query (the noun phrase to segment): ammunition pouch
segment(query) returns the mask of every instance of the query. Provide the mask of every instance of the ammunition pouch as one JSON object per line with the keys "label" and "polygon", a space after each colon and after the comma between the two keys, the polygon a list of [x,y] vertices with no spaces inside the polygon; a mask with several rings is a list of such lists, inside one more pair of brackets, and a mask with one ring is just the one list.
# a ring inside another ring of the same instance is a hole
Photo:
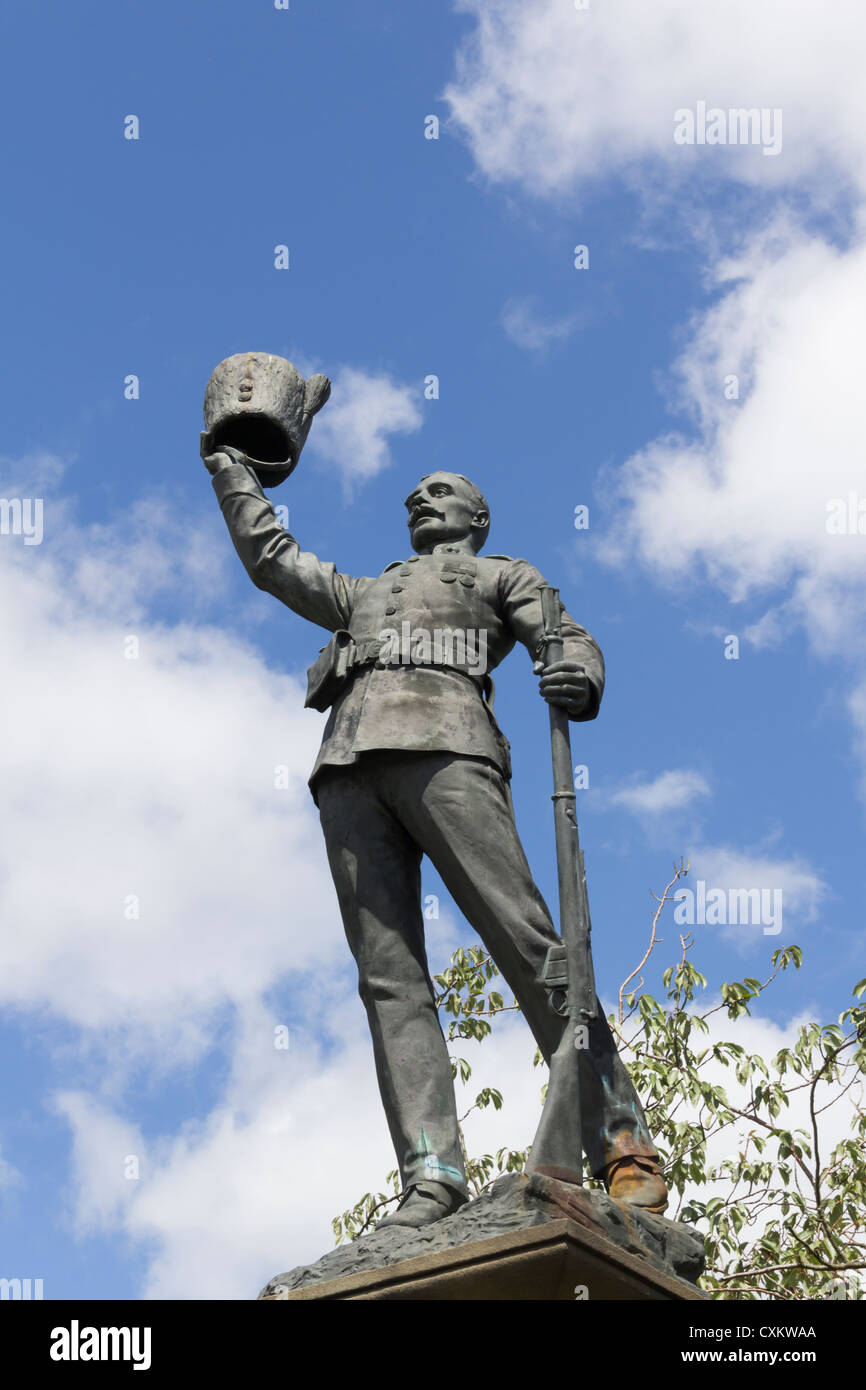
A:
{"label": "ammunition pouch", "polygon": [[346,683],[354,644],[352,637],[347,630],[337,630],[328,645],[321,649],[319,656],[307,672],[308,685],[305,706],[324,712],[332,705]]}

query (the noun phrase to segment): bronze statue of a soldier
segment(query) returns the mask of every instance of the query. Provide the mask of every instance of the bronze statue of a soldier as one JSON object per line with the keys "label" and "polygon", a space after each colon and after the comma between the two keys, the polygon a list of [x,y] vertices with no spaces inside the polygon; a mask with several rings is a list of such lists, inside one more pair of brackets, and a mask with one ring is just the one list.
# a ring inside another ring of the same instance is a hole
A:
{"label": "bronze statue of a soldier", "polygon": [[[604,684],[603,654],[590,634],[562,610],[563,660],[545,664],[539,571],[523,559],[481,554],[491,522],[479,488],[460,474],[438,471],[423,478],[405,500],[412,556],[389,564],[378,577],[351,577],[307,551],[280,525],[258,479],[263,466],[210,428],[202,438],[202,453],[236,550],[255,585],[334,636],[311,670],[307,704],[330,712],[309,784],[319,812],[345,932],[358,968],[360,996],[368,1013],[378,1081],[402,1180],[402,1203],[381,1224],[420,1226],[450,1214],[468,1199],[448,1050],[437,1014],[425,950],[420,863],[425,853],[502,972],[548,1062],[558,1047],[567,1022],[553,1005],[547,957],[562,944],[529,868],[516,828],[511,801],[509,746],[492,714],[490,673],[520,641],[535,662],[541,696],[579,722],[597,717]],[[601,1177],[612,1196],[658,1213],[665,1209],[667,1193],[644,1113],[600,1007],[589,1028],[588,1046],[574,1053],[579,1074],[583,1142],[593,1175]],[[324,391],[319,392],[294,443],[294,463]],[[435,632],[467,635],[463,643],[421,641]],[[397,632],[410,638],[395,652],[393,638]],[[483,634],[486,660],[480,661],[479,634]]]}

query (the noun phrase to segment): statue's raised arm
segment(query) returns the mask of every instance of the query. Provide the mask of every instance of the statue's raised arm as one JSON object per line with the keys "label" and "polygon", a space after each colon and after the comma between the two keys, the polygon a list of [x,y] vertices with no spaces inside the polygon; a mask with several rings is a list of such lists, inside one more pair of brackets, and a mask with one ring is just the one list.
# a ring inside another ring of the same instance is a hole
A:
{"label": "statue's raised arm", "polygon": [[319,560],[313,553],[302,551],[296,539],[283,528],[252,467],[238,449],[224,445],[220,451],[205,456],[205,463],[212,475],[213,486],[238,555],[256,587],[272,594],[301,616],[330,631],[347,626],[359,591],[364,581],[339,572],[333,563]]}
{"label": "statue's raised arm", "polygon": [[201,451],[237,552],[256,586],[275,595],[295,612],[332,632],[348,623],[360,581],[339,573],[335,566],[301,550],[297,542],[281,525],[262,487],[281,484],[296,467],[313,419],[331,395],[329,378],[318,373],[305,380],[290,361],[266,353],[238,353],[220,362],[208,380],[204,402],[205,429],[201,436]]}

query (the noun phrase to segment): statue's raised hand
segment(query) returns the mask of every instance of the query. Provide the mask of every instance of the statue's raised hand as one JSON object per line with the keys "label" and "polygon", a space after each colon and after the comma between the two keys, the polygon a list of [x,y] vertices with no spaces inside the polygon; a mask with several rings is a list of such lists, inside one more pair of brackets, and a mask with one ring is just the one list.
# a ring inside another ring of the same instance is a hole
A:
{"label": "statue's raised hand", "polygon": [[233,446],[221,445],[218,450],[211,452],[210,437],[209,432],[202,430],[200,438],[200,453],[206,467],[211,474],[218,472],[227,462],[246,463],[248,458],[242,451]]}

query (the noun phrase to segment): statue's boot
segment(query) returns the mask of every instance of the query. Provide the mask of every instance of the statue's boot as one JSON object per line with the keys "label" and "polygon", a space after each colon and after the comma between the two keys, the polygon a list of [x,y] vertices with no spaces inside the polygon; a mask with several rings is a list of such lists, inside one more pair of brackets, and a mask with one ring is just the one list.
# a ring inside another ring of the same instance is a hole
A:
{"label": "statue's boot", "polygon": [[377,1225],[376,1230],[389,1226],[421,1227],[449,1216],[467,1201],[466,1196],[455,1189],[434,1181],[413,1184],[403,1196],[397,1208],[382,1219]]}
{"label": "statue's boot", "polygon": [[668,1192],[657,1161],[646,1156],[633,1154],[620,1157],[608,1165],[604,1172],[604,1181],[610,1197],[659,1215],[666,1209],[668,1202]]}

